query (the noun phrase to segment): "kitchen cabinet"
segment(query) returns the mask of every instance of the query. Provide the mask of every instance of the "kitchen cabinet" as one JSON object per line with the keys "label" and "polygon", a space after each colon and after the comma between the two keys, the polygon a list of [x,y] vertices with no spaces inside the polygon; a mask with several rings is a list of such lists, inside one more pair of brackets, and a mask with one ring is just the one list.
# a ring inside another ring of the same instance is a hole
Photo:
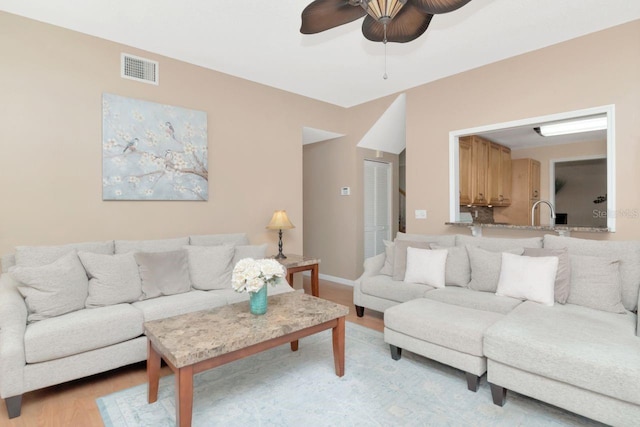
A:
{"label": "kitchen cabinet", "polygon": [[510,148],[494,143],[490,143],[489,152],[489,165],[488,182],[489,204],[493,206],[509,206],[511,203],[512,175],[511,170],[511,152]]}
{"label": "kitchen cabinet", "polygon": [[[495,222],[506,223],[514,225],[531,225],[531,209],[534,203],[540,199],[540,162],[533,159],[527,158],[525,159],[516,159],[511,161],[512,188],[511,191],[511,204],[507,207],[496,207],[494,210],[494,218]],[[535,213],[535,225],[540,225],[540,211],[538,208]]]}
{"label": "kitchen cabinet", "polygon": [[475,135],[459,138],[459,196],[461,205],[488,206],[508,206],[511,201],[511,153],[510,149]]}

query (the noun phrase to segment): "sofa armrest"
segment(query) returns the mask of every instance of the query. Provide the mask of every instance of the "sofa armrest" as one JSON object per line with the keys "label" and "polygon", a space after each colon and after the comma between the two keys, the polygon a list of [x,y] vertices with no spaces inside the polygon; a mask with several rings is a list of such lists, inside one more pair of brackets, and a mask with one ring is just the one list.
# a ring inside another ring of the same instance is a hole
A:
{"label": "sofa armrest", "polygon": [[384,267],[385,259],[386,258],[385,253],[382,253],[366,259],[365,258],[364,265],[364,271],[362,275],[356,281],[360,281],[364,278],[374,276],[380,274],[380,270]]}
{"label": "sofa armrest", "polygon": [[27,322],[27,309],[24,299],[17,288],[18,284],[9,274],[1,274],[0,279],[0,397],[5,398],[22,394],[24,387],[24,378],[23,374],[26,363],[25,355],[24,340]]}

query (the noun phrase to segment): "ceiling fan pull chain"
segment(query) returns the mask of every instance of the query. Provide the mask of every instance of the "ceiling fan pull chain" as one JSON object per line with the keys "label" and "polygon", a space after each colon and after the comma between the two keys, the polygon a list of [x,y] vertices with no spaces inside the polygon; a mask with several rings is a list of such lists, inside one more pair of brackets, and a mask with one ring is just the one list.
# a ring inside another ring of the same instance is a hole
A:
{"label": "ceiling fan pull chain", "polygon": [[383,79],[388,79],[387,70],[387,36],[386,29],[387,31],[387,26],[388,25],[384,24],[384,37],[383,41],[384,47],[384,70]]}

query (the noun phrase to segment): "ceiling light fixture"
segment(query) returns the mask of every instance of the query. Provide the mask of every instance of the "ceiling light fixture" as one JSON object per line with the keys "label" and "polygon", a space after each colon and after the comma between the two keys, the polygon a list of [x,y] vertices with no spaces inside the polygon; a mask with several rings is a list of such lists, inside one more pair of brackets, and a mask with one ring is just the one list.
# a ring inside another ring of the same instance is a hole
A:
{"label": "ceiling light fixture", "polygon": [[608,123],[607,116],[603,117],[594,117],[556,123],[542,125],[533,129],[543,137],[545,137],[594,131],[607,129]]}
{"label": "ceiling light fixture", "polygon": [[303,10],[300,32],[304,34],[315,34],[353,21],[366,16],[362,25],[362,33],[368,40],[385,43],[385,73],[383,78],[387,79],[386,66],[386,42],[405,43],[414,40],[423,34],[428,27],[434,14],[440,14],[450,12],[463,6],[472,0],[315,0]]}

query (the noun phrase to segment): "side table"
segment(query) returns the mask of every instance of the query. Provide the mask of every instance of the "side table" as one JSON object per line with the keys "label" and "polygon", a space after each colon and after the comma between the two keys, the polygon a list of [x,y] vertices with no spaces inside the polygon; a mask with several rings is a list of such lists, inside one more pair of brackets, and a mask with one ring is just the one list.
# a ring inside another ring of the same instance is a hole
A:
{"label": "side table", "polygon": [[293,286],[293,277],[294,273],[311,270],[311,288],[313,296],[318,297],[319,295],[319,265],[321,261],[320,259],[306,256],[289,254],[285,259],[276,259],[287,269],[287,281],[292,288]]}

